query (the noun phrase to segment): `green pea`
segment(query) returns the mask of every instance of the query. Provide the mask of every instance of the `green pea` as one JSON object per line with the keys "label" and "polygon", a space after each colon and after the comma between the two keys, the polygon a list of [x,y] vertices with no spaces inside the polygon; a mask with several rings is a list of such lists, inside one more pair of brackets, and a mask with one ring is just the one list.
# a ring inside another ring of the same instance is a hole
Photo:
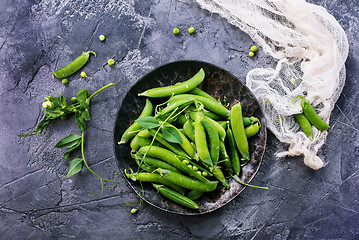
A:
{"label": "green pea", "polygon": [[48,108],[52,107],[52,103],[50,101],[46,101],[42,103],[42,107],[46,109],[47,108]]}
{"label": "green pea", "polygon": [[253,57],[254,56],[254,52],[249,52],[248,55],[249,57]]}
{"label": "green pea", "polygon": [[189,161],[187,160],[183,160],[182,163],[188,165],[189,163]]}
{"label": "green pea", "polygon": [[86,51],[88,52],[83,52],[81,55],[71,62],[65,66],[53,72],[53,75],[57,78],[62,79],[67,77],[73,74],[79,70],[85,65],[89,58],[91,53],[95,55],[96,58],[96,53],[92,51]]}
{"label": "green pea", "polygon": [[188,30],[188,31],[191,35],[195,33],[195,28],[194,27],[190,27]]}
{"label": "green pea", "polygon": [[100,41],[104,41],[105,40],[105,36],[104,35],[100,35],[99,38]]}
{"label": "green pea", "polygon": [[131,209],[131,214],[135,214],[136,213],[138,209],[134,208]]}
{"label": "green pea", "polygon": [[201,176],[207,177],[208,176],[207,172],[202,171],[204,172],[200,173],[203,175]]}
{"label": "green pea", "polygon": [[71,100],[72,103],[76,103],[78,101],[77,98],[78,97],[72,97]]}
{"label": "green pea", "polygon": [[115,64],[115,63],[114,59],[110,59],[106,62],[108,62],[108,66],[109,64],[110,66]]}
{"label": "green pea", "polygon": [[180,30],[178,28],[174,28],[173,30],[173,34],[176,35],[180,34]]}
{"label": "green pea", "polygon": [[192,170],[193,169],[195,171],[197,171],[199,168],[197,166],[193,166]]}
{"label": "green pea", "polygon": [[68,84],[69,83],[68,79],[64,78],[66,79],[62,79],[62,83],[64,84]]}
{"label": "green pea", "polygon": [[250,47],[250,52],[256,52],[258,50],[257,46],[254,45]]}
{"label": "green pea", "polygon": [[81,77],[86,78],[87,76],[87,75],[83,70],[80,75]]}

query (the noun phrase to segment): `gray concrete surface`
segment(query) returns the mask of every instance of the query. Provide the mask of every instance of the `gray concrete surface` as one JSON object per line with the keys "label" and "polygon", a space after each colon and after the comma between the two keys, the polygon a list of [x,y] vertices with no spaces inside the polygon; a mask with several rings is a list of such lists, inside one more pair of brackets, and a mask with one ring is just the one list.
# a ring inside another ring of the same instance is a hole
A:
{"label": "gray concrete surface", "polygon": [[[332,126],[326,144],[319,152],[329,164],[318,172],[307,168],[300,157],[296,158],[277,159],[274,154],[277,150],[285,147],[270,133],[262,165],[252,184],[269,186],[269,190],[247,188],[241,195],[224,207],[212,213],[199,216],[179,216],[167,213],[144,204],[134,216],[130,212],[130,203],[138,204],[139,200],[126,183],[115,185],[105,185],[104,192],[98,197],[101,187],[100,181],[85,169],[75,176],[66,179],[68,163],[63,161],[63,150],[53,148],[56,142],[70,133],[79,133],[73,118],[63,121],[55,121],[44,135],[22,138],[16,135],[33,128],[42,116],[41,104],[45,96],[62,94],[69,99],[81,88],[87,88],[91,93],[108,83],[119,81],[117,85],[101,93],[92,100],[91,113],[92,118],[87,127],[85,148],[87,161],[96,173],[108,178],[118,178],[119,173],[112,147],[113,127],[118,107],[127,91],[139,78],[156,67],[173,61],[186,59],[207,61],[228,70],[244,82],[247,72],[254,67],[272,66],[273,60],[260,51],[255,58],[247,58],[247,49],[253,43],[248,36],[217,15],[200,9],[193,0],[167,0],[145,1],[108,0],[100,1],[9,0],[0,2],[0,239],[277,239],[359,239],[359,176],[358,105],[359,45],[358,38],[359,0],[344,1],[336,0],[312,1],[325,7],[339,22],[347,33],[350,49],[348,60],[346,85],[335,107],[330,122]],[[51,76],[53,71],[69,62],[85,50],[91,50],[97,53],[84,68],[89,78],[82,79],[78,73],[68,78],[70,83],[66,86]],[[194,26],[198,31],[192,36],[186,33],[189,26]],[[171,32],[175,26],[182,30],[182,35],[174,36]],[[115,66],[109,66],[105,63],[110,57],[116,60]],[[98,40],[100,33],[107,37],[103,43]]]}

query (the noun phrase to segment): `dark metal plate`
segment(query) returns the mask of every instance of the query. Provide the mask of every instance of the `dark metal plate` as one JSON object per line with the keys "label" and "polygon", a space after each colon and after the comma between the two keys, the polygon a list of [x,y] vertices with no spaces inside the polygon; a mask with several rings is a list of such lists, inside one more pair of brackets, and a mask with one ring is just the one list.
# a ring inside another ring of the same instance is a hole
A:
{"label": "dark metal plate", "polygon": [[[259,133],[255,136],[249,139],[250,153],[251,162],[243,167],[239,177],[242,182],[249,183],[254,177],[260,166],[265,149],[267,136],[266,123],[260,107],[253,93],[235,77],[227,71],[209,63],[198,61],[180,61],[167,64],[156,69],[141,78],[129,91],[126,95],[118,111],[115,123],[114,132],[114,150],[120,171],[124,175],[124,169],[137,169],[136,164],[130,156],[130,148],[129,143],[117,145],[123,133],[134,120],[137,119],[145,104],[145,97],[138,97],[138,93],[142,92],[150,88],[161,86],[166,86],[187,80],[197,73],[202,67],[206,74],[205,81],[198,87],[217,98],[226,96],[227,102],[233,105],[239,101],[241,102],[244,116],[254,116],[260,119],[262,126]],[[194,210],[183,207],[171,201],[166,199],[155,190],[151,184],[145,183],[140,184],[138,181],[127,180],[132,189],[145,201],[158,208],[169,212],[186,215],[197,215],[213,211],[223,206],[232,200],[244,190],[245,186],[243,186],[232,179],[229,181],[230,187],[227,191],[219,188],[213,192],[204,194],[201,198],[195,201],[199,205],[199,210]],[[150,99],[154,105],[163,101],[163,99]]]}

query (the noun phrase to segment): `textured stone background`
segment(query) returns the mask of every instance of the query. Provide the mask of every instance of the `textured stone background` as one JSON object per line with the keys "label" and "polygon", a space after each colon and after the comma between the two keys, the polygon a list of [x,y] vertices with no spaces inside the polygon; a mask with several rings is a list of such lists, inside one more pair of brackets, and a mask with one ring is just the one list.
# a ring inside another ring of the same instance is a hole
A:
{"label": "textured stone background", "polygon": [[[106,185],[102,195],[97,198],[102,184],[86,169],[74,177],[66,178],[68,163],[62,160],[63,151],[52,147],[58,140],[70,133],[79,133],[73,118],[65,121],[55,121],[46,134],[22,139],[16,135],[32,128],[42,115],[41,106],[44,96],[61,94],[70,99],[80,88],[87,88],[91,93],[108,83],[119,81],[117,85],[103,92],[92,100],[91,117],[86,133],[86,157],[94,171],[107,178],[116,178],[119,172],[114,157],[112,145],[114,119],[119,105],[127,90],[142,76],[154,68],[173,61],[187,59],[207,61],[230,71],[243,82],[248,71],[255,67],[273,66],[273,60],[259,50],[256,58],[247,57],[248,47],[253,43],[248,36],[218,16],[202,10],[191,0],[159,0],[151,1],[131,0],[73,1],[35,0],[11,0],[0,2],[0,221],[0,239],[249,239],[359,239],[359,177],[358,104],[359,47],[358,36],[359,0],[342,1],[338,0],[311,1],[323,6],[337,19],[347,33],[350,46],[350,51],[347,63],[347,80],[342,94],[336,105],[330,121],[332,127],[325,145],[320,152],[329,164],[318,172],[308,169],[300,158],[275,159],[274,153],[284,147],[269,132],[267,148],[260,171],[251,183],[268,186],[270,190],[248,189],[226,206],[210,214],[188,217],[169,214],[144,204],[136,215],[131,215],[129,203],[139,203],[138,198],[125,182],[114,186]],[[85,50],[92,50],[99,54],[97,58],[92,57],[85,69],[89,77],[83,80],[78,73],[69,78],[70,84],[65,86],[51,75],[54,70],[66,64]],[[198,31],[191,37],[186,31],[192,24]],[[174,37],[171,30],[179,26],[183,34]],[[116,60],[115,66],[109,66],[105,63],[110,57]],[[99,34],[107,35],[106,41],[101,43],[98,39]]]}

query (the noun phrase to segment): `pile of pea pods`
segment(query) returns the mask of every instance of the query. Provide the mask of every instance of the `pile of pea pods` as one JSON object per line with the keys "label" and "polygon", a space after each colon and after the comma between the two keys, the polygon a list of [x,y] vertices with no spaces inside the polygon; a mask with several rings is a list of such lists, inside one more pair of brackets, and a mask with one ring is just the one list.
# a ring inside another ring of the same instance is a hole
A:
{"label": "pile of pea pods", "polygon": [[[134,181],[149,182],[163,196],[183,206],[193,209],[199,209],[195,201],[207,192],[212,192],[219,187],[229,189],[228,179],[234,175],[239,175],[242,167],[250,161],[248,139],[258,133],[261,126],[260,121],[254,116],[242,116],[242,108],[240,102],[228,109],[208,94],[197,87],[205,78],[205,71],[201,68],[198,73],[188,80],[171,86],[152,88],[137,95],[146,97],[146,103],[139,117],[123,134],[119,144],[130,142],[131,154],[138,167],[136,172],[132,169],[125,170],[126,177]],[[168,101],[154,107],[149,98],[163,98],[168,97]]]}

